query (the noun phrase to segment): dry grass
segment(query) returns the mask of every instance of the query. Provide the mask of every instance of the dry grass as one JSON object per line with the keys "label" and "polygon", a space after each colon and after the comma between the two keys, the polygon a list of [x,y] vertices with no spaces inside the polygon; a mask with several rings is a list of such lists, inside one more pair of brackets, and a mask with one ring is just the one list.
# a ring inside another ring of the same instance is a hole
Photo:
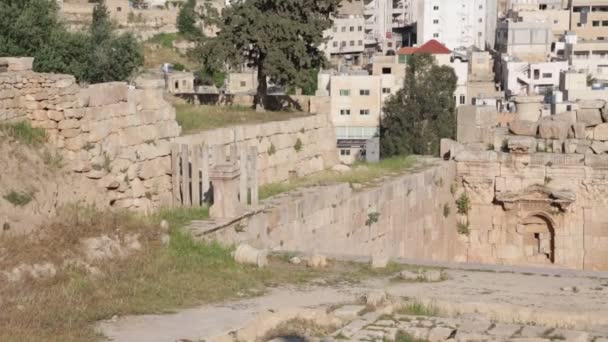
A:
{"label": "dry grass", "polygon": [[176,34],[160,34],[154,37],[153,37],[144,43],[144,67],[148,69],[158,69],[163,63],[182,64],[188,69],[192,70],[196,70],[199,64],[192,60],[172,47],[173,40],[177,39]]}
{"label": "dry grass", "polygon": [[[236,264],[230,254],[230,250],[215,244],[205,244],[194,241],[178,227],[194,219],[204,219],[208,215],[206,210],[184,209],[176,211],[165,211],[151,218],[140,218],[124,213],[97,212],[92,209],[79,210],[75,209],[44,229],[36,239],[14,237],[1,239],[0,246],[8,254],[2,256],[2,268],[18,263],[45,260],[57,261],[75,249],[80,238],[113,232],[136,232],[143,235],[142,250],[124,259],[108,260],[98,266],[102,275],[92,276],[79,269],[62,269],[54,278],[43,280],[28,279],[19,283],[8,283],[0,279],[0,341],[89,341],[100,339],[94,328],[95,322],[117,315],[160,313],[196,305],[263,293],[266,288],[283,284],[302,284],[320,278],[329,284],[347,281],[357,282],[367,277],[385,275],[398,271],[400,267],[395,265],[388,270],[373,270],[367,265],[333,262],[325,269],[312,269],[302,265],[292,265],[282,257],[271,257],[269,267],[262,269]],[[156,240],[158,221],[167,219],[172,227],[170,246],[163,246]]]}
{"label": "dry grass", "polygon": [[340,183],[359,184],[363,186],[369,185],[375,181],[382,178],[401,174],[413,167],[416,163],[416,158],[412,156],[403,156],[384,159],[376,164],[367,164],[362,163],[353,166],[350,171],[342,173],[330,170],[324,171],[310,176],[292,179],[286,182],[276,183],[272,183],[261,186],[259,193],[261,199],[268,198],[286,192],[292,191],[298,188],[327,185]]}
{"label": "dry grass", "polygon": [[267,333],[260,341],[269,341],[278,338],[299,338],[307,340],[316,337],[324,337],[329,335],[333,332],[338,329],[338,327],[329,325],[330,326],[322,326],[313,321],[296,318],[282,323]]}
{"label": "dry grass", "polygon": [[217,128],[235,125],[261,123],[273,121],[287,120],[293,118],[307,116],[308,114],[300,112],[276,111],[257,112],[251,108],[242,106],[217,106],[203,105],[175,104],[176,110],[177,120],[183,130],[182,134],[187,134]]}

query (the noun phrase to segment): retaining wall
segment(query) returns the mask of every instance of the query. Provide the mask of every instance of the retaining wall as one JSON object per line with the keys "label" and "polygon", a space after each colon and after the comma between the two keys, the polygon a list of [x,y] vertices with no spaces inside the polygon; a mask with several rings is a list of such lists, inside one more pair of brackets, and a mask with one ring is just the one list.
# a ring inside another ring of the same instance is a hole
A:
{"label": "retaining wall", "polygon": [[258,124],[237,126],[222,128],[176,138],[175,142],[186,144],[224,145],[241,144],[258,147],[258,180],[260,184],[283,181],[293,176],[303,176],[324,170],[338,164],[338,155],[334,128],[326,114],[319,114],[295,119]]}
{"label": "retaining wall", "polygon": [[[247,242],[257,247],[275,250],[296,251],[359,256],[374,255],[449,261],[465,261],[464,239],[457,231],[452,185],[455,178],[455,164],[451,162],[435,162],[423,170],[384,181],[378,185],[370,188],[353,190],[349,184],[343,184],[305,189],[270,199],[264,203],[265,209],[205,236],[205,238],[216,238],[226,243]],[[450,212],[443,216],[445,206],[450,207]]]}

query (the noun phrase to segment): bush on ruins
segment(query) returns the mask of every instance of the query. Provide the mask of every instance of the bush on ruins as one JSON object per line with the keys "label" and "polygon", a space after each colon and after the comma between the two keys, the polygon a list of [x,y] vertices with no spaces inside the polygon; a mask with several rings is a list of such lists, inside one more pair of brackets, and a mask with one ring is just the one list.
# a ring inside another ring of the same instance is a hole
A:
{"label": "bush on ruins", "polygon": [[116,34],[103,0],[98,2],[93,15],[93,21],[89,33],[69,32],[59,19],[56,0],[24,0],[18,1],[0,0],[0,56],[24,56],[35,57],[34,70],[40,72],[49,72],[73,74],[80,82],[95,83],[127,80],[143,63],[143,55],[140,46],[131,34]]}

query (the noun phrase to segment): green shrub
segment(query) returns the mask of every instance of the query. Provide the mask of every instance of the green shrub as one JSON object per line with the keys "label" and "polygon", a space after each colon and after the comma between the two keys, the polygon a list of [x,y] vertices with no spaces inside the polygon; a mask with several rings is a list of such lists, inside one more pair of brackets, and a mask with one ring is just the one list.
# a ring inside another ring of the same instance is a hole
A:
{"label": "green shrub", "polygon": [[303,144],[300,138],[298,138],[294,146],[294,148],[296,151],[297,152],[301,151],[302,147],[303,149]]}
{"label": "green shrub", "polygon": [[36,128],[32,127],[30,123],[26,121],[20,121],[22,122],[2,124],[0,126],[0,130],[10,137],[24,144],[32,146],[38,146],[42,144],[46,141],[46,132],[41,128]]}
{"label": "green shrub", "polygon": [[276,152],[276,148],[272,142],[269,148],[268,147],[267,153],[270,155],[274,155]]}
{"label": "green shrub", "polygon": [[459,222],[457,225],[457,230],[459,234],[461,234],[469,236],[470,233],[469,224],[468,222]]}
{"label": "green shrub", "polygon": [[24,206],[28,204],[33,198],[31,194],[12,191],[11,192],[4,196],[3,198],[15,206]]}
{"label": "green shrub", "polygon": [[457,212],[462,215],[467,215],[469,212],[471,208],[470,200],[466,193],[463,193],[456,201],[457,208]]}

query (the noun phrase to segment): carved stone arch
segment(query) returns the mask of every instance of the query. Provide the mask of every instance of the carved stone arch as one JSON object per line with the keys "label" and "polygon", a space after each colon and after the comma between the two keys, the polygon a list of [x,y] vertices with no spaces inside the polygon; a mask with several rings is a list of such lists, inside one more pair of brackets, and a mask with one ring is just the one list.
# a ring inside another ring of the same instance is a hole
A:
{"label": "carved stone arch", "polygon": [[555,263],[555,231],[558,226],[552,216],[543,211],[530,213],[520,221],[520,233],[522,234],[524,243],[524,253],[528,262],[536,264],[539,263]]}

